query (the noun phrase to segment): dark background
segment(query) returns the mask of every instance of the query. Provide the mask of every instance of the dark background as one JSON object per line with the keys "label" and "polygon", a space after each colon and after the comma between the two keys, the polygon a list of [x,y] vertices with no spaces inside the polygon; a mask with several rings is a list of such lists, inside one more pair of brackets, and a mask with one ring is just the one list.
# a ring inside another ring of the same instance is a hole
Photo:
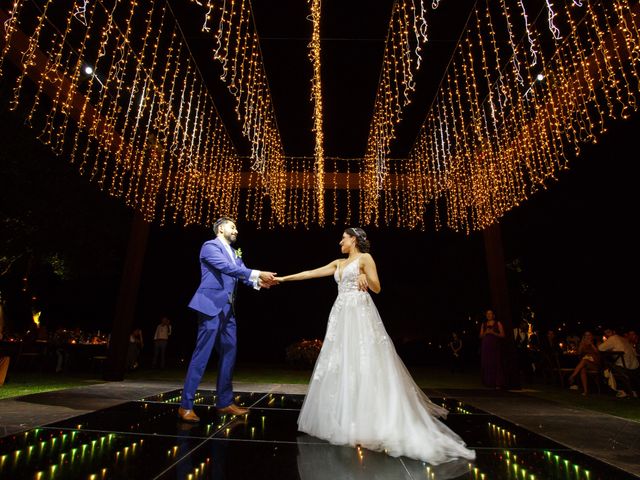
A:
{"label": "dark background", "polygon": [[[597,326],[608,324],[637,328],[638,250],[634,224],[637,218],[637,181],[632,169],[634,137],[638,132],[638,122],[617,122],[599,145],[585,149],[584,156],[572,162],[572,170],[562,173],[558,182],[506,216],[501,223],[507,264],[519,259],[522,272],[508,270],[515,317],[521,305],[530,304],[538,316],[536,329],[560,324]],[[42,321],[52,329],[57,325],[78,326],[86,330],[110,330],[132,213],[98,191],[68,165],[37,142],[14,114],[1,111],[0,189],[3,245],[16,234],[8,228],[7,218],[19,218],[30,227],[20,244],[47,255],[55,251],[64,260],[68,270],[60,277],[47,265],[30,265],[24,256],[1,281],[8,330],[20,331],[28,327],[28,297],[35,294],[43,310]],[[375,299],[387,327],[396,342],[420,339],[436,342],[453,330],[472,330],[477,316],[490,305],[482,235],[377,229],[368,231],[384,289]],[[301,338],[322,338],[328,314],[336,291],[332,278],[286,285],[262,292],[240,289],[238,311],[241,359],[283,360],[285,346]],[[169,314],[175,329],[174,349],[189,351],[195,330],[195,316],[185,307],[199,281],[198,251],[202,242],[212,236],[205,227],[152,227],[145,259],[136,323],[141,326],[149,339],[161,314]],[[338,257],[342,227],[268,231],[240,221],[238,242],[247,265],[285,274],[322,265]],[[30,268],[29,292],[21,292],[22,278]]]}
{"label": "dark background", "polygon": [[[536,312],[535,329],[562,326],[574,332],[607,324],[637,329],[638,251],[635,235],[638,206],[635,147],[640,124],[636,116],[633,120],[612,122],[608,133],[597,146],[585,146],[580,158],[570,160],[570,170],[559,173],[559,180],[507,215],[501,222],[514,319],[527,304]],[[51,331],[58,326],[110,331],[133,212],[88,183],[64,158],[56,158],[23,123],[22,112],[8,112],[6,81],[0,81],[0,256],[20,255],[8,272],[0,277],[0,287],[5,309],[5,331],[22,332],[29,327],[31,302],[42,308],[42,321]],[[368,228],[382,284],[382,293],[374,297],[389,333],[410,362],[423,363],[430,346],[437,349],[454,329],[475,338],[479,316],[490,303],[482,233],[467,235],[430,229],[426,232]],[[364,152],[392,1],[368,3],[327,1],[323,27],[323,83],[325,102],[326,154],[360,158]],[[314,152],[309,95],[310,66],[306,50],[312,24],[304,21],[306,2],[254,2],[254,10],[286,155],[310,155]],[[195,315],[185,307],[199,282],[198,253],[202,242],[212,237],[207,227],[153,226],[148,241],[136,318],[149,343],[161,315],[169,315],[175,328],[170,348],[180,357],[191,354],[195,334]],[[282,361],[286,346],[303,338],[322,338],[336,289],[332,278],[286,285],[262,292],[241,289],[238,304],[240,361]],[[326,264],[339,256],[338,242],[344,227],[264,230],[239,219],[239,242],[247,266],[285,274]],[[473,2],[442,2],[432,31],[414,102],[406,112],[392,156],[407,155]],[[210,56],[211,42],[187,21],[193,5],[176,9],[197,59]],[[231,106],[225,89],[216,85],[215,62],[201,64],[222,113]],[[240,153],[246,152],[246,142],[235,136]],[[238,125],[227,119],[231,134]]]}

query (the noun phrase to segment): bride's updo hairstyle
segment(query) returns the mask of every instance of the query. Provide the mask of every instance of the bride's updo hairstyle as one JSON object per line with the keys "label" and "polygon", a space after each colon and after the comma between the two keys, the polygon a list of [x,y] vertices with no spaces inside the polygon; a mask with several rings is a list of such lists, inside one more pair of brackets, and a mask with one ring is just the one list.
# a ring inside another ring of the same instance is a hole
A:
{"label": "bride's updo hairstyle", "polygon": [[370,243],[364,230],[360,228],[356,227],[350,227],[345,230],[345,234],[346,233],[351,236],[356,238],[356,245],[359,251],[363,253],[370,253]]}

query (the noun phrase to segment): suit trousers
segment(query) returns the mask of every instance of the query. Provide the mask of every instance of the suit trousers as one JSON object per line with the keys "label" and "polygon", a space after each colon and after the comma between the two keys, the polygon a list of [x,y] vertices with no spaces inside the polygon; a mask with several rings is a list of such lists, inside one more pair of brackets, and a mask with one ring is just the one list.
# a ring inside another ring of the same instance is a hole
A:
{"label": "suit trousers", "polygon": [[229,307],[213,317],[198,312],[198,331],[196,345],[187,372],[183,390],[181,404],[182,408],[192,410],[196,391],[202,379],[213,348],[217,349],[219,356],[219,363],[217,379],[217,393],[216,404],[217,408],[223,408],[233,403],[233,393],[232,378],[236,355],[236,321],[230,304]]}

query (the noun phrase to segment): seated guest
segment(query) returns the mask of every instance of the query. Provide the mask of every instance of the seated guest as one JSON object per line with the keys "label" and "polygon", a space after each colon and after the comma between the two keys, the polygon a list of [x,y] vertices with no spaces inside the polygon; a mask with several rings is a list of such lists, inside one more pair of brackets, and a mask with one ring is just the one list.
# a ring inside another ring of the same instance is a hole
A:
{"label": "seated guest", "polygon": [[579,350],[579,347],[582,340],[578,335],[568,335],[566,339],[567,343],[567,351],[571,352],[575,352]]}
{"label": "seated guest", "polygon": [[546,334],[543,338],[540,346],[542,351],[548,354],[558,354],[562,353],[562,349],[559,341],[554,330],[553,329],[549,329]]}
{"label": "seated guest", "polygon": [[624,337],[627,338],[634,348],[635,352],[636,350],[636,355],[640,355],[640,345],[638,341],[638,336],[636,332],[632,330],[631,330],[626,333],[625,333]]}
{"label": "seated guest", "polygon": [[[623,355],[616,359],[614,373],[616,369],[627,375],[633,382],[636,379],[640,365],[635,350],[630,342],[624,337],[617,334],[615,330],[611,328],[607,328],[604,332],[606,338],[598,347],[600,352],[614,351],[623,352]],[[633,392],[626,392],[623,390],[618,390],[618,397],[624,397]]]}
{"label": "seated guest", "polygon": [[597,371],[599,370],[600,362],[600,353],[594,342],[594,338],[592,333],[587,330],[583,336],[578,346],[578,352],[581,358],[580,361],[570,376],[569,381],[571,385],[570,389],[577,389],[578,387],[574,384],[576,375],[580,375],[583,391],[582,395],[588,395],[588,389],[587,374],[588,370]]}

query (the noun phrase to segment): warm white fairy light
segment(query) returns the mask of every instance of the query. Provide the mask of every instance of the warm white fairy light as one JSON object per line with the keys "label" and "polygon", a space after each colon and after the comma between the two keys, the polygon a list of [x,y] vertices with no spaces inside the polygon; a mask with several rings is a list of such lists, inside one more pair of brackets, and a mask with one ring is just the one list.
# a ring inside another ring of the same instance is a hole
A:
{"label": "warm white fairy light", "polygon": [[[406,186],[401,195],[406,204],[415,204],[421,198],[429,199],[436,210],[436,229],[440,221],[438,203],[446,204],[445,222],[451,229],[468,231],[485,228],[528,198],[530,194],[555,179],[558,171],[566,168],[568,150],[579,154],[581,143],[597,141],[597,127],[608,118],[623,117],[639,107],[635,99],[640,97],[640,84],[638,75],[640,36],[637,28],[628,28],[638,11],[623,0],[615,0],[612,5],[588,5],[579,21],[571,20],[572,3],[567,3],[557,14],[567,18],[570,31],[547,51],[538,51],[538,64],[542,71],[532,71],[527,63],[521,71],[514,69],[503,71],[487,3],[487,19],[482,21],[477,15],[475,25],[468,30],[468,40],[462,43],[410,155],[410,159],[423,179],[422,186]],[[421,215],[398,222],[405,225],[418,225],[424,213],[418,209],[408,210],[405,206],[404,216]],[[488,87],[484,96],[477,94],[483,77]],[[540,33],[532,28],[531,38],[538,46]],[[519,75],[530,85],[527,91],[520,84]],[[481,65],[483,76],[475,73]]]}
{"label": "warm white fairy light", "polygon": [[[19,33],[29,47],[19,52],[20,66],[16,77],[6,79],[13,90],[12,108],[22,105],[27,111],[27,121],[39,138],[59,154],[65,155],[104,190],[142,213],[146,221],[170,219],[183,224],[212,222],[211,215],[236,215],[241,165],[201,78],[197,75],[192,58],[176,33],[175,21],[167,22],[167,4],[157,5],[151,0],[141,5],[135,0],[122,2],[125,13],[117,25],[113,20],[113,8],[99,1],[76,3],[82,11],[48,2],[41,9],[27,8],[20,2],[14,2],[13,16],[2,20],[7,20],[1,59],[15,58],[13,37]],[[25,94],[21,88],[26,76],[36,84],[35,94]],[[17,32],[18,21],[23,24],[36,26],[30,32]],[[39,101],[46,95],[49,102]]]}
{"label": "warm white fairy light", "polygon": [[549,29],[553,35],[556,40],[560,40],[562,37],[559,28],[555,25],[554,21],[556,14],[554,10],[554,6],[552,0],[545,0],[548,13],[548,21]]}
{"label": "warm white fairy light", "polygon": [[518,57],[517,46],[514,37],[508,8],[506,0],[500,0],[504,16],[506,21],[509,38],[509,42],[512,50],[512,59],[514,70],[516,73],[518,81],[522,84],[524,84],[524,80],[521,74],[519,61]]}
{"label": "warm white fairy light", "polygon": [[310,19],[313,24],[312,38],[309,47],[309,54],[313,68],[313,76],[311,82],[311,98],[314,104],[313,123],[313,130],[315,134],[315,144],[314,148],[315,158],[314,170],[315,180],[314,184],[315,190],[315,197],[317,212],[317,220],[319,225],[323,226],[325,222],[325,210],[324,206],[325,198],[325,177],[323,119],[322,87],[321,78],[321,42],[320,31],[321,9],[321,0],[307,0],[311,7],[311,15]]}
{"label": "warm white fairy light", "polygon": [[275,222],[282,225],[285,221],[286,195],[284,177],[284,151],[276,120],[269,87],[265,71],[257,32],[255,26],[250,0],[224,0],[223,2],[190,0],[194,3],[206,9],[204,15],[203,31],[210,31],[209,23],[219,25],[213,35],[215,43],[213,58],[221,64],[222,70],[221,79],[226,83],[229,91],[235,99],[235,110],[241,123],[243,135],[249,140],[251,147],[251,168],[260,174],[261,190],[270,199],[272,215],[276,216]]}
{"label": "warm white fairy light", "polygon": [[[486,15],[477,14],[456,51],[408,159],[389,159],[389,147],[415,85],[414,74],[421,59],[416,43],[426,41],[423,2],[394,5],[381,80],[390,101],[377,103],[370,133],[375,138],[364,159],[325,157],[323,150],[303,159],[284,156],[272,110],[268,85],[247,0],[202,3],[206,23],[214,32],[224,80],[237,101],[236,110],[244,133],[252,142],[250,162],[259,170],[245,172],[177,28],[166,14],[167,2],[122,0],[123,14],[116,24],[113,20],[114,6],[105,7],[101,1],[84,2],[83,22],[78,21],[73,9],[66,10],[49,0],[37,12],[28,1],[14,0],[10,11],[0,11],[4,28],[0,72],[9,87],[12,108],[22,107],[34,132],[56,152],[66,156],[101,188],[142,212],[146,219],[187,223],[211,223],[218,214],[227,214],[271,228],[285,224],[306,227],[322,223],[353,222],[358,211],[361,223],[424,229],[431,215],[436,226],[467,232],[487,227],[554,179],[566,167],[569,154],[578,154],[584,143],[597,141],[606,130],[609,118],[626,118],[640,107],[640,41],[638,5],[619,0],[599,4],[578,2],[552,3],[554,23],[562,26],[563,38],[558,41],[547,32],[547,21],[529,23],[524,0],[508,4],[481,0]],[[325,190],[324,162],[334,163],[328,180],[334,205],[325,212],[317,194]],[[310,46],[314,69],[312,88],[320,85],[319,29]],[[8,78],[1,68],[5,57],[21,62]],[[314,130],[321,119],[322,96],[314,97]],[[525,26],[513,24],[509,9],[520,7]],[[494,25],[508,30],[495,34],[492,15],[506,19]],[[36,86],[27,93],[22,86],[28,76]],[[509,45],[502,46],[496,38],[508,38]],[[58,31],[49,30],[55,17]]]}
{"label": "warm white fairy light", "polygon": [[413,21],[416,44],[414,51],[417,63],[416,69],[420,68],[422,60],[422,57],[420,53],[422,49],[422,44],[428,42],[428,24],[427,24],[424,0],[420,0],[420,10],[419,15],[417,8],[413,7]]}
{"label": "warm white fairy light", "polygon": [[521,8],[527,40],[529,44],[529,51],[531,56],[531,60],[530,65],[533,66],[537,64],[537,52],[534,41],[531,36],[531,33],[529,25],[528,16],[523,0],[517,0]]}
{"label": "warm white fairy light", "polygon": [[422,44],[427,41],[427,24],[426,13],[423,3],[417,8],[414,0],[396,0],[393,5],[385,47],[379,85],[376,94],[373,117],[371,121],[365,156],[364,177],[365,182],[364,203],[361,208],[361,221],[365,223],[378,216],[379,200],[379,193],[383,187],[387,173],[387,159],[392,141],[395,137],[396,125],[401,121],[403,110],[411,101],[410,95],[415,89],[414,76],[421,64],[422,58],[420,54]]}
{"label": "warm white fairy light", "polygon": [[82,5],[76,5],[74,8],[74,15],[75,19],[82,23],[82,24],[86,26],[87,25],[86,14],[87,6],[89,2],[89,0],[82,0]]}

